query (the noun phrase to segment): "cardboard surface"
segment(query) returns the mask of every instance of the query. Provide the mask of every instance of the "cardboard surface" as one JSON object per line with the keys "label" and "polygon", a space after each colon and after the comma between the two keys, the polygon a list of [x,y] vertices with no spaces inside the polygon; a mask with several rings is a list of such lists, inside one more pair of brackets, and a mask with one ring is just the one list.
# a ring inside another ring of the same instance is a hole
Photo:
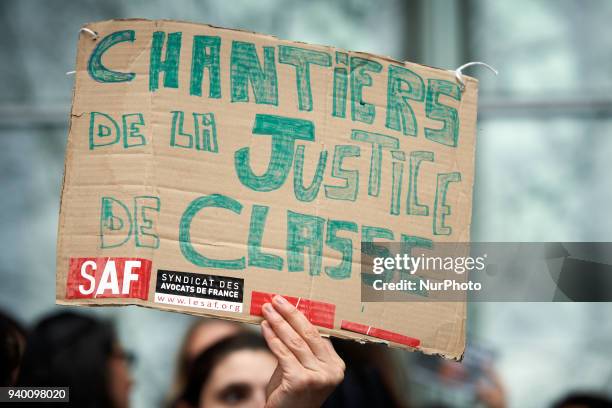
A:
{"label": "cardboard surface", "polygon": [[465,76],[466,87],[462,92],[452,72],[367,54],[280,40],[274,37],[184,22],[135,20],[119,20],[87,24],[99,37],[81,33],[79,39],[73,103],[67,147],[57,246],[57,303],[75,305],[137,305],[259,323],[258,308],[273,292],[287,296],[327,335],[379,342],[458,359],[465,349],[466,303],[391,302],[361,303],[359,258],[361,241],[469,242],[471,215],[477,94],[477,81]]}

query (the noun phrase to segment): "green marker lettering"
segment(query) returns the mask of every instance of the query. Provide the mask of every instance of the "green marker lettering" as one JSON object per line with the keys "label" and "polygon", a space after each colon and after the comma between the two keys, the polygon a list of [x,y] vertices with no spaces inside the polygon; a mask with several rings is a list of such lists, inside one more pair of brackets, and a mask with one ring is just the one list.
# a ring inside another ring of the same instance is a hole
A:
{"label": "green marker lettering", "polygon": [[160,242],[159,236],[155,233],[148,231],[153,231],[153,219],[149,217],[148,212],[153,211],[159,213],[160,209],[160,201],[159,197],[153,196],[138,196],[134,198],[134,213],[135,235],[135,243],[136,247],[144,247],[156,249],[159,248]]}
{"label": "green marker lettering", "polygon": [[142,113],[134,113],[132,114],[125,114],[122,116],[123,128],[123,144],[125,148],[133,147],[138,146],[142,146],[146,145],[146,140],[145,136],[141,132],[140,127],[145,125],[144,117]]}
{"label": "green marker lettering", "polygon": [[457,146],[459,134],[459,116],[457,110],[453,107],[440,103],[439,99],[440,95],[445,95],[460,102],[461,98],[461,92],[460,88],[456,83],[444,80],[430,79],[428,82],[428,89],[426,103],[426,116],[430,119],[443,122],[442,128],[436,129],[425,128],[425,138],[444,145],[455,147]]}
{"label": "green marker lettering", "polygon": [[394,160],[392,168],[392,190],[390,212],[393,215],[399,215],[400,209],[401,188],[403,181],[403,177],[405,157],[405,152],[397,150],[392,150],[391,153]]}
{"label": "green marker lettering", "polygon": [[379,73],[382,69],[382,65],[375,61],[353,56],[350,59],[350,72],[351,94],[352,120],[372,124],[375,117],[375,105],[363,101],[363,88],[373,85],[372,78],[368,72]]}
{"label": "green marker lettering", "polygon": [[209,79],[209,98],[221,98],[220,67],[220,56],[221,38],[217,36],[203,36],[197,35],[193,37],[192,60],[190,90],[190,94],[196,96],[202,96],[202,86],[204,70],[208,69]]}
{"label": "green marker lettering", "polygon": [[429,207],[426,205],[421,205],[418,200],[418,194],[417,189],[419,169],[422,161],[428,161],[433,162],[435,153],[427,151],[414,151],[410,153],[409,170],[409,183],[407,199],[407,205],[406,212],[408,215],[427,216],[429,215]]}
{"label": "green marker lettering", "polygon": [[100,224],[100,237],[101,243],[100,247],[104,249],[118,247],[126,243],[129,239],[132,233],[132,219],[128,207],[122,202],[112,197],[101,197]]}
{"label": "green marker lettering", "polygon": [[325,220],[320,217],[314,216],[287,211],[287,254],[288,268],[289,272],[295,272],[304,271],[304,250],[308,251],[309,258],[309,274],[312,276],[320,275],[322,263],[323,231]]}
{"label": "green marker lettering", "polygon": [[446,215],[451,215],[451,207],[446,204],[446,196],[449,183],[461,181],[461,174],[458,172],[454,172],[450,173],[439,173],[437,176],[437,183],[436,194],[434,204],[433,231],[434,235],[452,235],[452,227],[446,226],[444,222]]}
{"label": "green marker lettering", "polygon": [[178,80],[182,32],[176,32],[168,34],[168,39],[166,47],[165,61],[161,59],[162,50],[166,34],[160,31],[153,32],[150,54],[149,87],[150,91],[155,92],[159,87],[159,76],[160,72],[164,73],[163,86],[169,88],[178,88]]}
{"label": "green marker lettering", "polygon": [[100,112],[91,112],[90,115],[89,138],[89,149],[92,150],[99,147],[112,145],[118,142],[121,137],[119,125],[117,123],[110,115]]}
{"label": "green marker lettering", "polygon": [[324,150],[320,153],[318,162],[312,182],[309,187],[305,187],[303,181],[303,172],[305,157],[304,153],[305,147],[300,145],[296,148],[294,168],[294,193],[297,199],[304,202],[311,202],[317,197],[323,178],[326,166],[328,152]]}
{"label": "green marker lettering", "polygon": [[185,132],[183,127],[184,123],[184,111],[172,111],[172,118],[171,131],[170,146],[175,147],[189,148],[190,149],[192,148],[194,143],[193,139],[193,135]]}
{"label": "green marker lettering", "polygon": [[346,106],[348,82],[348,72],[347,68],[348,64],[348,53],[336,52],[336,66],[334,69],[333,96],[333,106],[332,115],[340,118],[344,118],[346,114]]}
{"label": "green marker lettering", "polygon": [[272,191],[281,187],[288,176],[293,161],[295,141],[300,140],[314,141],[314,124],[310,121],[272,115],[256,114],[253,135],[267,135],[271,136],[272,147],[269,165],[265,173],[258,177],[252,170],[250,163],[250,148],[246,147],[235,152],[234,162],[237,175],[242,184],[255,191]]}
{"label": "green marker lettering", "polygon": [[216,129],[216,125],[214,113],[193,113],[196,144],[196,149],[199,150],[217,153],[219,149],[218,147]]}
{"label": "green marker lettering", "polygon": [[360,157],[360,147],[352,145],[336,145],[334,149],[334,155],[331,173],[331,176],[345,181],[344,186],[324,185],[326,198],[340,200],[355,201],[357,197],[359,188],[359,172],[356,170],[345,170],[342,166],[344,158],[349,157]]}
{"label": "green marker lettering", "polygon": [[424,83],[421,77],[409,69],[393,65],[389,65],[388,72],[387,103],[387,113],[385,126],[393,130],[402,131],[404,135],[417,136],[418,127],[414,112],[409,101],[423,101],[425,96],[424,87]]}
{"label": "green marker lettering", "polygon": [[248,84],[251,83],[255,99],[256,104],[261,104],[278,105],[278,90],[274,51],[274,47],[263,47],[264,53],[264,67],[262,68],[257,54],[255,45],[249,42],[233,41],[231,53],[231,102],[249,102],[249,97]]}
{"label": "green marker lettering", "polygon": [[298,109],[304,111],[312,111],[312,105],[313,107],[310,78],[310,64],[313,64],[325,67],[331,66],[331,56],[325,52],[305,49],[298,47],[279,45],[279,62],[285,64],[294,65],[296,72],[296,81],[298,97]]}
{"label": "green marker lettering", "polygon": [[107,50],[118,43],[125,42],[134,42],[135,38],[135,34],[134,30],[124,30],[111,33],[105,37],[99,42],[90,56],[87,68],[91,78],[98,82],[106,83],[127,82],[133,80],[136,74],[132,72],[127,73],[111,70],[102,64],[102,57]]}
{"label": "green marker lettering", "polygon": [[351,275],[353,250],[352,240],[349,238],[343,238],[336,235],[342,230],[349,231],[354,233],[358,232],[358,228],[357,223],[346,221],[333,220],[329,219],[327,225],[326,245],[342,254],[340,263],[335,266],[325,266],[325,272],[331,279],[348,279]]}
{"label": "green marker lettering", "polygon": [[377,197],[380,193],[382,159],[383,148],[392,149],[399,149],[399,139],[389,136],[381,134],[359,130],[353,130],[352,132],[351,139],[354,140],[371,143],[372,147],[370,169],[368,195]]}
{"label": "green marker lettering", "polygon": [[250,224],[250,228],[248,240],[248,248],[249,266],[282,271],[283,265],[283,259],[279,256],[273,254],[265,253],[261,250],[263,238],[263,233],[269,208],[268,206],[254,205],[252,209]]}
{"label": "green marker lettering", "polygon": [[221,260],[208,258],[197,251],[191,242],[190,228],[194,217],[204,208],[223,208],[240,215],[242,208],[242,204],[232,198],[218,194],[213,194],[200,197],[192,201],[182,215],[179,226],[179,241],[181,251],[185,259],[197,266],[207,268],[235,269],[239,270],[245,268],[245,257],[229,260]]}
{"label": "green marker lettering", "polygon": [[[375,239],[381,238],[390,241],[394,241],[394,234],[390,229],[372,226],[368,226],[364,225],[362,228],[362,243],[361,252],[372,257],[390,257],[390,251],[388,247],[380,245],[376,245]],[[372,286],[374,280],[382,278],[383,282],[388,282],[392,279],[393,271],[388,271],[382,275],[376,275],[363,273],[361,274],[362,282],[368,286]]]}

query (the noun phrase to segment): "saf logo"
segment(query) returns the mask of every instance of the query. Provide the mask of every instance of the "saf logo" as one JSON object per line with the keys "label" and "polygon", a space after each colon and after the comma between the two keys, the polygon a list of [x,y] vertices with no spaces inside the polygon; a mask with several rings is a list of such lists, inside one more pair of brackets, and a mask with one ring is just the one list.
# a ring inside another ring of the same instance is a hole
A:
{"label": "saf logo", "polygon": [[147,300],[152,261],[146,259],[134,258],[100,257],[102,258],[71,258],[66,291],[66,297],[70,299],[81,298],[135,298]]}

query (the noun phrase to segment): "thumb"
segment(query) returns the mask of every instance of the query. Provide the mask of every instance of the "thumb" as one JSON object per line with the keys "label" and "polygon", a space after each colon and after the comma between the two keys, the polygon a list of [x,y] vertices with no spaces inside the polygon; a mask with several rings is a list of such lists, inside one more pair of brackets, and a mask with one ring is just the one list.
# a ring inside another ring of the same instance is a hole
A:
{"label": "thumb", "polygon": [[266,387],[266,399],[268,400],[270,396],[280,385],[281,384],[283,375],[281,366],[277,364],[277,366],[271,377],[269,382]]}

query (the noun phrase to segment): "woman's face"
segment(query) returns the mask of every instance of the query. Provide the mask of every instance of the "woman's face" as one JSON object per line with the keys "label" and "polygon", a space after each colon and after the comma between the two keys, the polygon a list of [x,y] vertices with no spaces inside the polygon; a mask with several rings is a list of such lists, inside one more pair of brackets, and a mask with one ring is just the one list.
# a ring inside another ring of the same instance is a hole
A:
{"label": "woman's face", "polygon": [[212,372],[210,378],[203,387],[200,398],[199,406],[209,408],[236,407],[244,408],[264,407],[266,399],[265,389],[278,363],[270,352],[262,350],[241,350],[230,354],[219,362]]}
{"label": "woman's face", "polygon": [[133,382],[130,371],[127,356],[123,350],[119,345],[116,345],[109,359],[109,383],[111,399],[115,408],[125,408],[129,407],[129,398],[130,392]]}

